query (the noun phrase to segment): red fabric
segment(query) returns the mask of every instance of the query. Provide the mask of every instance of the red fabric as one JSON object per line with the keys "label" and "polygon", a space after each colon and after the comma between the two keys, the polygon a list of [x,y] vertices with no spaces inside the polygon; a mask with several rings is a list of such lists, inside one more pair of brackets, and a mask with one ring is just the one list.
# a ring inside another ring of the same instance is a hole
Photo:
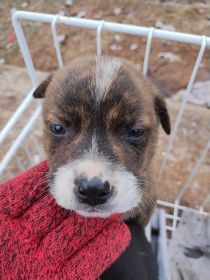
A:
{"label": "red fabric", "polygon": [[85,218],[80,216],[74,212],[66,210],[58,206],[52,196],[48,193],[47,182],[48,167],[45,161],[0,186],[0,279],[4,280],[39,279],[53,279],[90,280],[95,279],[101,275],[103,271],[113,263],[125,249],[128,245],[130,241],[130,233],[128,227],[123,223],[113,218],[104,219],[96,218]]}

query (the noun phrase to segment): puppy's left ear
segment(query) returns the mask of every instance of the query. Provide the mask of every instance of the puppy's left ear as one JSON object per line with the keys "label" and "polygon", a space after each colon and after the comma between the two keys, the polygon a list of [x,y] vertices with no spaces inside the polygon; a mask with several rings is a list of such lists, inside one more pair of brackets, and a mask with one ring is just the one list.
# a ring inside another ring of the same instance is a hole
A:
{"label": "puppy's left ear", "polygon": [[51,73],[35,90],[33,93],[33,97],[36,98],[43,98],[45,97],[45,93],[50,82],[51,82],[52,78],[53,75]]}
{"label": "puppy's left ear", "polygon": [[157,96],[156,95],[154,103],[156,113],[159,118],[161,125],[164,130],[167,134],[170,134],[171,130],[170,119],[167,108],[166,103],[164,99],[161,95]]}

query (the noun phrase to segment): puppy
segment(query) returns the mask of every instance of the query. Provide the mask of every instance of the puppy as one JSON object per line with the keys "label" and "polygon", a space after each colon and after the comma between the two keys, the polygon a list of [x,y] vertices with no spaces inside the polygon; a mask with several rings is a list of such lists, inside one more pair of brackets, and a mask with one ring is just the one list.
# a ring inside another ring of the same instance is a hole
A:
{"label": "puppy", "polygon": [[124,59],[101,56],[78,59],[49,77],[35,90],[33,96],[37,98],[44,98],[43,109],[44,133],[44,145],[49,165],[51,177],[50,184],[50,191],[59,205],[67,209],[71,209],[84,216],[91,217],[107,217],[116,213],[124,213],[126,217],[140,214],[144,218],[142,223],[146,223],[149,217],[152,206],[150,195],[151,183],[151,166],[157,140],[159,122],[168,135],[170,131],[170,121],[165,102],[157,90],[146,77],[143,77],[132,63]]}
{"label": "puppy", "polygon": [[131,242],[129,246],[115,262],[100,276],[99,280],[159,280],[158,266],[154,255],[151,247],[145,235],[143,227],[139,223],[133,219],[127,219],[126,223],[130,230],[131,234]]}

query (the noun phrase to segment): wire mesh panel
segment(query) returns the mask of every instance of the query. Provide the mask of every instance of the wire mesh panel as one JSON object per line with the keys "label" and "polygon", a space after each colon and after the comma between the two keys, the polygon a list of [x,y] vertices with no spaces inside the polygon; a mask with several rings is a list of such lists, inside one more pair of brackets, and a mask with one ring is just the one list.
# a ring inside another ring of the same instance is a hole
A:
{"label": "wire mesh panel", "polygon": [[[162,159],[157,176],[157,184],[160,184],[171,154],[180,126],[192,88],[206,49],[210,47],[210,38],[205,36],[200,36],[175,32],[171,32],[157,29],[110,22],[68,17],[63,16],[19,11],[13,14],[13,24],[17,38],[26,66],[32,85],[31,90],[14,113],[0,133],[0,143],[1,147],[4,151],[0,159],[0,170],[1,180],[8,178],[44,159],[44,154],[41,142],[40,126],[42,126],[40,117],[41,105],[32,99],[32,95],[33,91],[39,84],[34,66],[21,24],[22,20],[46,23],[50,25],[51,32],[54,44],[59,69],[63,67],[64,63],[57,31],[57,25],[64,24],[70,27],[75,27],[95,30],[96,34],[96,52],[99,56],[102,52],[102,38],[103,32],[114,32],[145,37],[146,41],[145,53],[142,70],[143,74],[147,75],[153,40],[164,40],[183,43],[190,45],[196,45],[200,48],[191,74],[184,98],[179,108],[173,125],[173,129],[164,153]],[[167,231],[174,231],[178,223],[182,210],[186,208],[180,205],[183,197],[187,190],[191,188],[193,180],[206,160],[210,147],[210,142],[208,138],[208,142],[203,144],[200,155],[194,163],[194,167],[189,171],[189,176],[177,195],[172,202],[159,200],[157,202],[159,206],[165,208],[167,211],[166,217],[168,222],[167,227]],[[201,202],[198,209],[193,211],[199,211],[203,213],[210,201],[210,193]],[[22,129],[17,129],[19,125]]]}

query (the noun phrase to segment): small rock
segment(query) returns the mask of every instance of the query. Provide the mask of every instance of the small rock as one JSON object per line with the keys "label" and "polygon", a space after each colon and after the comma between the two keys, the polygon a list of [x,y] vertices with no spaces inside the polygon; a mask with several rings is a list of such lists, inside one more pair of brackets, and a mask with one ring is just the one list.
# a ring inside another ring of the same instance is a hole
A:
{"label": "small rock", "polygon": [[95,15],[95,19],[101,19],[102,15],[102,12],[100,11]]}
{"label": "small rock", "polygon": [[61,16],[65,16],[65,12],[63,11],[59,11],[58,15],[59,14]]}
{"label": "small rock", "polygon": [[8,49],[12,47],[12,43],[8,43],[7,45],[6,43],[6,49]]}
{"label": "small rock", "polygon": [[111,50],[116,51],[122,50],[122,46],[114,44],[113,43],[110,47]]}
{"label": "small rock", "polygon": [[72,6],[74,2],[73,0],[65,0],[65,5],[68,6]]}
{"label": "small rock", "polygon": [[138,17],[138,12],[137,11],[133,11],[129,13],[128,16],[129,17]]}
{"label": "small rock", "polygon": [[181,59],[179,55],[174,54],[170,52],[162,52],[158,53],[158,58],[163,58],[171,62],[177,61],[181,61],[179,60]]}
{"label": "small rock", "polygon": [[183,133],[186,137],[187,133],[187,132],[186,128],[180,128],[181,133]]}
{"label": "small rock", "polygon": [[121,8],[117,7],[113,9],[115,15],[117,16],[121,14],[122,10]]}
{"label": "small rock", "polygon": [[205,10],[202,8],[198,9],[198,10],[200,14],[204,14]]}
{"label": "small rock", "polygon": [[191,188],[193,192],[194,191],[199,190],[199,185],[197,181],[194,181],[192,184]]}
{"label": "small rock", "polygon": [[175,155],[169,154],[168,157],[169,160],[175,162],[178,160],[176,158]]}
{"label": "small rock", "polygon": [[168,25],[164,24],[161,20],[157,20],[155,24],[155,28],[156,27],[163,30],[172,31],[176,31],[175,27],[172,25]]}
{"label": "small rock", "polygon": [[21,5],[22,8],[26,8],[28,6],[28,2],[23,2]]}
{"label": "small rock", "polygon": [[130,50],[134,51],[135,50],[138,48],[138,44],[136,43],[134,43],[129,46]]}
{"label": "small rock", "polygon": [[67,35],[59,35],[58,37],[58,41],[61,43],[65,40],[66,36]]}
{"label": "small rock", "polygon": [[16,13],[17,9],[13,8],[10,10],[10,13],[11,17],[14,13],[15,11]]}
{"label": "small rock", "polygon": [[76,16],[77,18],[81,18],[85,16],[86,14],[86,12],[85,11],[81,11],[79,12],[78,12]]}
{"label": "small rock", "polygon": [[120,42],[121,40],[121,36],[118,34],[117,33],[114,37],[117,42]]}
{"label": "small rock", "polygon": [[0,65],[5,64],[5,59],[4,58],[0,58]]}

